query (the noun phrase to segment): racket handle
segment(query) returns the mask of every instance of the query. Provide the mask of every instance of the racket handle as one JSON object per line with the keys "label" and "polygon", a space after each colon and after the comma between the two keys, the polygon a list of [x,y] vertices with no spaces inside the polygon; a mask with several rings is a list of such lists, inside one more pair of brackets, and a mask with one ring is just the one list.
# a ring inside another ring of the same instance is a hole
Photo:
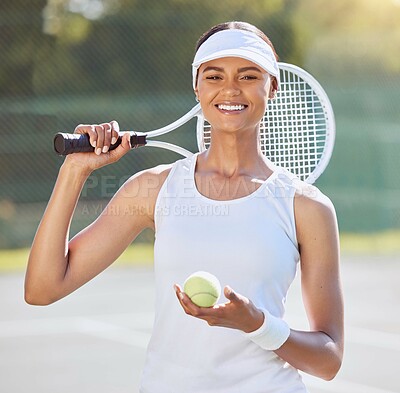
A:
{"label": "racket handle", "polygon": [[[94,152],[94,147],[90,143],[88,134],[77,134],[61,133],[57,133],[54,138],[54,149],[56,153],[63,156],[74,153],[87,152]],[[131,132],[130,140],[132,148],[137,148],[146,145],[146,134],[140,133]],[[119,136],[116,143],[110,146],[109,150],[113,150],[121,144],[121,136]]]}

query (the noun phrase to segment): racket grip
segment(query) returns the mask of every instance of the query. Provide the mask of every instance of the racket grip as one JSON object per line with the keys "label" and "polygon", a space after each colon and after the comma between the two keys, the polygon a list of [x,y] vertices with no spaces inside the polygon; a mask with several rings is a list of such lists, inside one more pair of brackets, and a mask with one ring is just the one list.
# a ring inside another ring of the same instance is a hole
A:
{"label": "racket grip", "polygon": [[[94,152],[94,147],[90,143],[88,134],[79,134],[61,133],[57,133],[54,138],[54,149],[56,153],[63,156],[74,153],[87,152]],[[131,132],[130,140],[132,148],[137,148],[146,145],[146,134],[140,133]],[[111,145],[109,150],[113,150],[118,147],[121,143],[122,138],[119,136],[115,144]]]}

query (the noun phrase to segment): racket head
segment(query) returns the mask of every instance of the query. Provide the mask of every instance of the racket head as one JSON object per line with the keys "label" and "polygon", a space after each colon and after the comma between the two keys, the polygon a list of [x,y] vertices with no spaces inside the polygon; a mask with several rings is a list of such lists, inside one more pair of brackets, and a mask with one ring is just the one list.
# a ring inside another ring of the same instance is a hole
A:
{"label": "racket head", "polygon": [[[332,154],[335,140],[335,122],[333,109],[326,93],[322,87],[312,75],[297,66],[285,63],[279,63],[281,81],[275,99],[269,100],[266,112],[260,124],[260,142],[262,151],[275,165],[283,167],[296,175],[299,179],[311,184],[322,174],[328,164]],[[202,114],[199,114],[197,124],[197,139],[199,152],[205,151],[211,144],[211,127]]]}

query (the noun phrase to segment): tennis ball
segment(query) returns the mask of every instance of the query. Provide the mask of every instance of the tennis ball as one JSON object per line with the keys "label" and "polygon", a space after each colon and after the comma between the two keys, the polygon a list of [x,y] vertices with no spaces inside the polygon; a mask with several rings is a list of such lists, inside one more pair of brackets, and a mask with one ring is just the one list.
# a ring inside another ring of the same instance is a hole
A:
{"label": "tennis ball", "polygon": [[192,274],[188,277],[184,283],[184,291],[189,297],[193,303],[200,307],[211,307],[216,304],[220,296],[221,292],[221,286],[219,280],[213,275],[207,272],[199,271]]}

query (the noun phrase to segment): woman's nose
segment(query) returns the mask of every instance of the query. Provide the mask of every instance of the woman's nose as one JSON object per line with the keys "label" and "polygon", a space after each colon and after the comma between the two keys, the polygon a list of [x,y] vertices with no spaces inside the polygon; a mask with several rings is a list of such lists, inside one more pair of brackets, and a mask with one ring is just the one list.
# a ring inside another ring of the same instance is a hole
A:
{"label": "woman's nose", "polygon": [[236,81],[227,79],[224,83],[223,88],[222,86],[222,91],[221,93],[226,95],[227,96],[236,96],[240,94],[240,89]]}

